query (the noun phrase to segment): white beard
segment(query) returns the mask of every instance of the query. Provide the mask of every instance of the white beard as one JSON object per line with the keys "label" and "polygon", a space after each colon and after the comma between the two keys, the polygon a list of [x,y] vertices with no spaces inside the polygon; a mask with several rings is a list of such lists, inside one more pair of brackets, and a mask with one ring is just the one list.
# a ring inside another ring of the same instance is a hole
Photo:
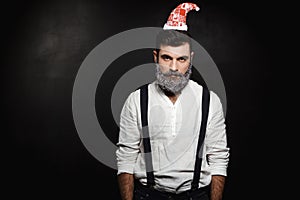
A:
{"label": "white beard", "polygon": [[181,74],[180,72],[175,71],[171,71],[171,70],[165,73],[162,72],[159,65],[157,63],[156,65],[156,76],[158,85],[164,90],[176,94],[180,93],[188,83],[190,76],[192,72],[192,65],[190,65],[186,73],[185,74]]}

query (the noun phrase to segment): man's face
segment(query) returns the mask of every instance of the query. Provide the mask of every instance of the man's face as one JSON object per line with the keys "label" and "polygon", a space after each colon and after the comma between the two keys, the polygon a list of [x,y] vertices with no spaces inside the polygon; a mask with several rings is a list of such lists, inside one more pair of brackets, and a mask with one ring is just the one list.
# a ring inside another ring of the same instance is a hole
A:
{"label": "man's face", "polygon": [[157,56],[157,51],[153,52],[155,62],[159,64],[161,72],[165,73],[171,70],[180,72],[181,74],[185,74],[187,71],[190,65],[193,53],[190,52],[190,47],[188,43],[184,43],[186,44],[177,47],[169,46],[161,46],[158,54]]}
{"label": "man's face", "polygon": [[171,92],[175,94],[179,93],[187,85],[191,72],[191,61],[193,54],[190,50],[189,44],[185,42],[185,44],[177,47],[169,46],[161,46],[160,51],[153,51],[154,61],[158,63],[156,75],[158,83],[162,88]]}

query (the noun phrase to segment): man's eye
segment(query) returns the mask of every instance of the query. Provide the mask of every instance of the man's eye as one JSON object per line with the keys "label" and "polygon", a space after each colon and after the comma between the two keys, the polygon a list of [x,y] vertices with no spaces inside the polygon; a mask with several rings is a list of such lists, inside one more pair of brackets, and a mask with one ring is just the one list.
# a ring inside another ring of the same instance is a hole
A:
{"label": "man's eye", "polygon": [[163,60],[167,61],[172,59],[168,56],[162,56]]}
{"label": "man's eye", "polygon": [[183,62],[187,61],[186,60],[185,58],[179,58],[178,61]]}

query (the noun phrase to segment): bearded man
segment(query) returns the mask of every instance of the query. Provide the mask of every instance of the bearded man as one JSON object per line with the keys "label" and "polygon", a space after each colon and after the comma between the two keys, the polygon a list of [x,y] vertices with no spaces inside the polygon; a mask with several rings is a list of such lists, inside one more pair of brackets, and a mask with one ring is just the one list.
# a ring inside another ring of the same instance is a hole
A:
{"label": "bearded man", "polygon": [[[221,101],[214,92],[209,91],[208,111],[204,131],[204,141],[200,144],[199,133],[201,129],[203,117],[203,111],[202,106],[204,102],[202,98],[204,87],[189,78],[192,72],[192,61],[194,54],[192,50],[191,37],[185,32],[174,30],[162,30],[157,37],[157,47],[153,52],[154,61],[156,65],[156,80],[146,86],[147,101],[144,105],[141,97],[142,93],[140,89],[133,92],[129,95],[122,109],[120,120],[120,128],[117,154],[118,178],[121,195],[123,200],[142,199],[158,200],[169,199],[179,199],[218,200],[222,199],[227,167],[229,158],[229,150],[227,146],[224,116]],[[147,109],[143,119],[143,109]]]}

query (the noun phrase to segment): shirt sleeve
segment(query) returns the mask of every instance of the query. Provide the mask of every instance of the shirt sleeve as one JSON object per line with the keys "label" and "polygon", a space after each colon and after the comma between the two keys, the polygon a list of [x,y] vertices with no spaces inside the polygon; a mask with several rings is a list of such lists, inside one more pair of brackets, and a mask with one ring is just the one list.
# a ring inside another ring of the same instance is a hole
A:
{"label": "shirt sleeve", "polygon": [[209,165],[210,171],[212,175],[220,175],[227,176],[227,170],[229,159],[229,149],[227,145],[227,141],[225,121],[222,105],[218,96],[214,92],[210,92],[210,100],[209,115],[207,127],[207,132],[205,140],[206,142],[206,149],[207,161]]}
{"label": "shirt sleeve", "polygon": [[138,107],[139,103],[139,91],[134,91],[136,92],[131,93],[125,102],[122,109],[120,117],[120,124],[119,139],[117,145],[117,149],[116,153],[118,170],[117,174],[124,173],[124,172],[128,173],[133,174],[134,168],[139,150],[140,144],[140,140],[141,128],[139,128],[139,111]]}

